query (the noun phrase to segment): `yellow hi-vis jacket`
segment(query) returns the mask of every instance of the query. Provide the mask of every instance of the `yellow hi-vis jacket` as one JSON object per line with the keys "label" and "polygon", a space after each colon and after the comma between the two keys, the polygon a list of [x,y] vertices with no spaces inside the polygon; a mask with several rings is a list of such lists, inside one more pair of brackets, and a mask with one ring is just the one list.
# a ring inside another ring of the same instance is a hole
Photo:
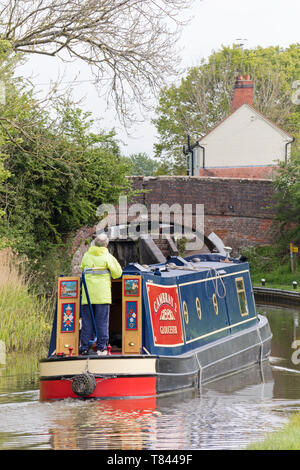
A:
{"label": "yellow hi-vis jacket", "polygon": [[[114,256],[110,254],[107,248],[92,246],[88,250],[83,256],[81,264],[81,270],[88,268],[97,268],[97,271],[108,271],[107,273],[101,274],[85,274],[85,279],[91,304],[112,304],[111,287],[111,276],[114,280],[122,276],[122,269],[119,263]],[[82,283],[82,304],[88,304],[84,286]]]}

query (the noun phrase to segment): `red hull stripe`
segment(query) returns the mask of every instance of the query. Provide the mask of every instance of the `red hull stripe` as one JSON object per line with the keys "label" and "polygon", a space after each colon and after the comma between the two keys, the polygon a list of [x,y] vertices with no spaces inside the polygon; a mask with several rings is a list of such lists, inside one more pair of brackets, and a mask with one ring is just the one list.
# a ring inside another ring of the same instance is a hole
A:
{"label": "red hull stripe", "polygon": [[[96,398],[143,397],[156,396],[156,377],[125,377],[127,378],[96,379],[96,387],[93,393],[87,397]],[[77,398],[79,397],[72,391],[72,380],[60,379],[62,380],[40,380],[40,400],[44,401],[54,399]]]}

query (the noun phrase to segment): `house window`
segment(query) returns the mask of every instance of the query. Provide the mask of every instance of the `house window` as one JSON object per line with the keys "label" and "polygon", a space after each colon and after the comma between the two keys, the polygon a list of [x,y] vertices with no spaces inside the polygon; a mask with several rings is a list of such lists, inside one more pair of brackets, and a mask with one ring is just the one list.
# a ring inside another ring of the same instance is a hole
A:
{"label": "house window", "polygon": [[236,278],[235,280],[236,288],[239,304],[239,305],[241,316],[245,316],[248,315],[248,308],[246,295],[244,283],[244,279],[242,277],[240,278]]}

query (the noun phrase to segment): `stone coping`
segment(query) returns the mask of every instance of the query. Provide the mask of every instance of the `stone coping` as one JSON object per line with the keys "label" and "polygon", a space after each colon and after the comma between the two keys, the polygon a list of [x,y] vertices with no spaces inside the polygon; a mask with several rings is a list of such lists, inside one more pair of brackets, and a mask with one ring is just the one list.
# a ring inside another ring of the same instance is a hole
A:
{"label": "stone coping", "polygon": [[296,290],[286,290],[273,288],[259,287],[253,287],[253,292],[256,300],[262,300],[268,303],[283,305],[292,305],[300,307],[300,292]]}

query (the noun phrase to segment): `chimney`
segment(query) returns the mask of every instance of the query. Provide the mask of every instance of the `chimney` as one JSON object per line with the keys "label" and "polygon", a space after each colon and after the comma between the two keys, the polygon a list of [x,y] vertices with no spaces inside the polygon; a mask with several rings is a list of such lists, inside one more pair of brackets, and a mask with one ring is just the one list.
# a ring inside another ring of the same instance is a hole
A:
{"label": "chimney", "polygon": [[250,75],[246,74],[244,78],[242,75],[238,75],[235,82],[233,91],[233,95],[231,107],[231,112],[233,112],[242,105],[246,103],[252,106],[253,98],[253,80],[250,79]]}

